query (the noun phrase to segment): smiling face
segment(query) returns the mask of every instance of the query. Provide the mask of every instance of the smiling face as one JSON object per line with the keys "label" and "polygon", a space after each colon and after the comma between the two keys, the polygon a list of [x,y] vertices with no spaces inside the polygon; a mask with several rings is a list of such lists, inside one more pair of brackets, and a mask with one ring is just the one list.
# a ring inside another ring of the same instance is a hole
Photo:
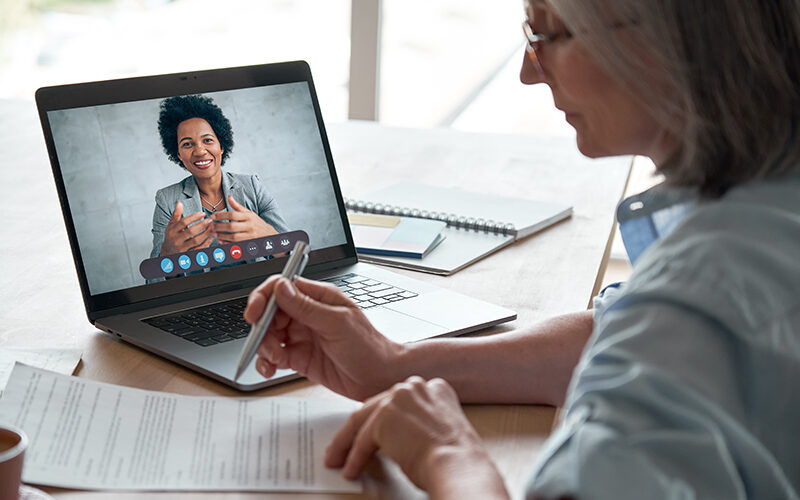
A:
{"label": "smiling face", "polygon": [[177,128],[178,148],[178,156],[184,167],[197,179],[205,179],[209,180],[221,175],[221,168],[223,149],[213,129],[207,121],[201,118],[191,118],[180,123]]}
{"label": "smiling face", "polygon": [[[658,164],[668,158],[674,149],[674,142],[640,102],[598,64],[590,52],[578,39],[570,36],[543,45],[539,51],[543,74],[539,73],[529,57],[525,53],[520,75],[521,81],[526,84],[545,83],[550,87],[556,107],[565,113],[566,121],[576,129],[578,149],[587,156],[594,157],[633,154],[649,156]],[[526,8],[529,22],[534,32],[550,35],[569,35],[568,30],[549,5],[541,1],[532,1]],[[610,27],[609,36],[625,36],[624,30],[636,27]]]}

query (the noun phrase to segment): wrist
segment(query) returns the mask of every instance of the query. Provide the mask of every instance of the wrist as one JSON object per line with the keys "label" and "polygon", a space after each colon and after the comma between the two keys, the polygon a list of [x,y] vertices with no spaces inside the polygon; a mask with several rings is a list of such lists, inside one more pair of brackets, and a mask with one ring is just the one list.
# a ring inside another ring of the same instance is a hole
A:
{"label": "wrist", "polygon": [[392,379],[391,384],[401,382],[414,375],[418,375],[426,378],[422,372],[419,365],[419,354],[422,343],[417,342],[405,344],[394,343],[392,358],[387,365],[393,367],[390,371]]}
{"label": "wrist", "polygon": [[384,367],[383,372],[385,376],[382,382],[383,387],[378,391],[380,392],[389,388],[395,384],[403,381],[411,375],[406,368],[407,358],[409,354],[409,345],[387,340],[387,344],[384,349],[384,355],[381,363]]}
{"label": "wrist", "polygon": [[423,487],[428,493],[430,498],[435,500],[473,498],[488,498],[497,499],[508,498],[508,493],[503,480],[485,449],[479,442],[471,442],[466,444],[440,446],[430,452],[422,464],[425,471]]}

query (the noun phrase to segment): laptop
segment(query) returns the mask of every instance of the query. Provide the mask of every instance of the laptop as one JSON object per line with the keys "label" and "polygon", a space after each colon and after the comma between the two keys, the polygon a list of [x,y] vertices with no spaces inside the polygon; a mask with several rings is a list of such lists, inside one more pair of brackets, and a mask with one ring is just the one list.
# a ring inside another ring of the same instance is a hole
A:
{"label": "laptop", "polygon": [[[233,377],[249,328],[241,317],[248,293],[268,276],[281,272],[297,239],[309,242],[311,250],[304,277],[331,281],[358,304],[375,327],[390,339],[403,342],[463,334],[517,318],[513,311],[358,261],[310,70],[306,62],[299,61],[40,88],[36,100],[88,318],[98,329],[238,389],[254,390],[298,377],[294,371],[282,370],[267,380],[251,364],[237,381]],[[224,212],[225,232],[204,230],[202,224],[216,212]],[[215,190],[222,200],[208,199]],[[237,213],[251,217],[242,222]]]}

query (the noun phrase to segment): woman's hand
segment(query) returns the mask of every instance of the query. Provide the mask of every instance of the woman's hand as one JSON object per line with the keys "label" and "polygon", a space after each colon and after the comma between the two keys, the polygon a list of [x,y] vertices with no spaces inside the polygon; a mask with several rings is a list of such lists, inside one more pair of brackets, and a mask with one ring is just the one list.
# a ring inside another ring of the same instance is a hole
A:
{"label": "woman's hand", "polygon": [[221,244],[224,244],[277,234],[279,233],[274,227],[265,221],[256,213],[248,209],[236,201],[232,196],[228,196],[228,201],[230,206],[234,210],[219,212],[210,215],[214,222],[213,232]]}
{"label": "woman's hand", "polygon": [[166,227],[164,235],[164,240],[160,252],[160,256],[179,253],[200,248],[204,248],[210,246],[214,238],[210,231],[211,219],[204,219],[204,212],[197,212],[186,217],[182,217],[183,211],[183,205],[179,200]]}
{"label": "woman's hand", "polygon": [[489,458],[477,434],[466,419],[454,390],[442,379],[425,380],[415,376],[366,401],[362,408],[356,411],[334,438],[326,452],[326,467],[343,467],[343,475],[349,479],[355,479],[361,474],[370,458],[379,450],[397,463],[416,486],[429,492],[431,498],[508,498],[502,479]]}
{"label": "woman's hand", "polygon": [[405,378],[408,374],[400,373],[400,358],[406,347],[389,340],[374,328],[360,309],[332,284],[312,281],[301,278],[294,284],[279,276],[272,276],[251,293],[243,316],[251,325],[259,319],[271,294],[276,293],[278,310],[258,351],[257,370],[266,377],[271,377],[277,369],[292,369],[312,380],[352,399],[363,400],[389,387],[394,383]]}

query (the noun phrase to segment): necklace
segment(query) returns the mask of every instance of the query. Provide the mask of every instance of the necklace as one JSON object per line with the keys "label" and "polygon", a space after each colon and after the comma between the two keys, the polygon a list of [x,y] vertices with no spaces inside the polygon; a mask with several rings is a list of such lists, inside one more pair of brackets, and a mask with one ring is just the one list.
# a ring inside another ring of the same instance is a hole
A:
{"label": "necklace", "polygon": [[217,207],[224,201],[224,196],[218,203],[214,204],[213,204],[204,198],[200,195],[201,200],[211,207],[212,212],[216,212],[217,211]]}

